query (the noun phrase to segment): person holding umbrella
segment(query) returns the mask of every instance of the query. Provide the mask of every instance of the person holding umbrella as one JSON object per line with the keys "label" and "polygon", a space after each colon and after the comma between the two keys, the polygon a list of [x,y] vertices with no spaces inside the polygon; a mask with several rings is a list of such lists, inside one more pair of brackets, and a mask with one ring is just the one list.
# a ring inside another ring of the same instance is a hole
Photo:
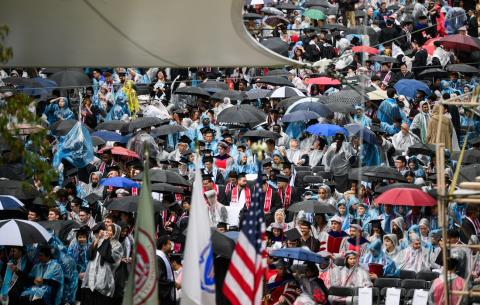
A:
{"label": "person holding umbrella", "polygon": [[334,138],[335,142],[331,144],[326,153],[324,158],[325,168],[326,171],[332,171],[335,181],[337,185],[336,187],[339,192],[345,192],[348,188],[348,171],[354,162],[355,157],[355,153],[351,144],[345,141],[345,137],[342,133],[337,133]]}

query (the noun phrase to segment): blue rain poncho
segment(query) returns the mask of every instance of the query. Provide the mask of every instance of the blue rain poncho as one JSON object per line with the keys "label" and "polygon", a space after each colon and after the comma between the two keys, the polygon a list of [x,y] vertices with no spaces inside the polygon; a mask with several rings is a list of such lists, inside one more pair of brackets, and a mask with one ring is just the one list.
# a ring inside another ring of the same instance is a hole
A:
{"label": "blue rain poncho", "polygon": [[53,163],[53,168],[58,168],[63,159],[68,161],[69,163],[78,168],[82,168],[88,165],[93,159],[93,146],[90,134],[86,128],[78,121],[64,137],[60,137],[57,151],[54,156]]}
{"label": "blue rain poncho", "polygon": [[368,264],[373,263],[379,264],[383,265],[383,276],[388,277],[394,277],[399,275],[399,270],[396,266],[394,261],[388,257],[382,249],[382,241],[377,239],[371,243],[368,247],[368,253],[363,256],[360,261],[361,264],[365,265],[365,267],[368,271]]}
{"label": "blue rain poncho", "polygon": [[125,93],[121,90],[118,90],[115,96],[115,103],[110,110],[107,115],[106,119],[107,121],[112,120],[122,120],[129,117],[131,113],[130,112],[127,103],[127,97]]}
{"label": "blue rain poncho", "polygon": [[60,108],[59,104],[58,107],[54,113],[56,120],[54,121],[63,120],[67,120],[75,118],[73,113],[70,109],[68,104],[68,100],[66,97],[62,97],[64,104],[63,108]]}
{"label": "blue rain poncho", "polygon": [[377,145],[364,142],[361,146],[361,158],[362,166],[379,166],[381,163],[380,149]]}
{"label": "blue rain poncho", "polygon": [[386,98],[380,105],[377,112],[377,116],[380,121],[385,123],[392,124],[394,123],[394,119],[402,118],[401,111],[394,98]]}
{"label": "blue rain poncho", "polygon": [[64,276],[64,280],[63,284],[64,286],[63,293],[62,302],[67,303],[74,304],[76,299],[76,293],[78,286],[79,275],[78,274],[76,261],[69,255],[67,249],[60,240],[57,236],[53,236],[49,243],[53,250],[53,255],[62,268]]}
{"label": "blue rain poncho", "polygon": [[53,287],[49,285],[45,284],[39,285],[34,285],[26,289],[22,294],[22,296],[28,296],[32,298],[42,299],[46,305],[59,305],[62,300],[64,285],[64,276],[63,271],[61,265],[54,259],[50,259],[46,264],[40,263],[36,264],[32,269],[28,277],[35,278],[41,278],[45,280],[52,280],[60,284],[54,297],[53,294]]}
{"label": "blue rain poncho", "polygon": [[47,105],[44,111],[44,113],[47,118],[47,120],[50,125],[54,123],[58,120],[55,114],[59,109],[58,104],[56,103],[52,103],[48,105]]}
{"label": "blue rain poncho", "polygon": [[361,106],[356,106],[355,109],[357,110],[361,110],[361,114],[355,114],[354,118],[353,118],[355,123],[357,123],[365,127],[370,127],[372,123],[372,120],[368,117],[366,116],[364,112],[364,108]]}
{"label": "blue rain poncho", "polygon": [[[238,173],[254,174],[258,172],[257,169],[256,165],[248,161],[251,161],[245,153],[241,152],[242,153],[239,153],[235,163],[234,170]],[[242,159],[243,157],[247,157],[247,162],[243,164],[242,163]]]}

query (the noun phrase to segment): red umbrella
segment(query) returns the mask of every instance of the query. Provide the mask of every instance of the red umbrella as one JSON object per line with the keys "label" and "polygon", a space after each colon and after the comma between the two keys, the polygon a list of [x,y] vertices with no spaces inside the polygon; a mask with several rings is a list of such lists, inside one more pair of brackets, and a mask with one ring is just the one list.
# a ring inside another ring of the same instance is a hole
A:
{"label": "red umbrella", "polygon": [[434,42],[439,40],[443,38],[441,37],[435,37],[437,38],[432,38],[426,41],[422,47],[422,48],[426,50],[429,55],[433,55],[433,54],[435,50]]}
{"label": "red umbrella", "polygon": [[477,41],[477,40],[469,36],[460,34],[454,34],[456,35],[452,35],[446,36],[440,39],[441,44],[450,49],[454,49],[467,52],[471,52],[480,50],[480,45]]}
{"label": "red umbrella", "polygon": [[375,55],[379,53],[379,50],[375,48],[368,46],[355,46],[351,48],[354,53],[366,53]]}
{"label": "red umbrella", "polygon": [[116,155],[121,156],[135,158],[139,159],[140,158],[138,154],[133,151],[127,149],[119,146],[114,146],[116,147],[110,147],[104,148],[98,151],[99,154],[101,154],[106,151],[110,150],[112,154],[112,155]]}
{"label": "red umbrella", "polygon": [[435,206],[437,203],[435,199],[431,196],[425,192],[419,189],[407,188],[395,188],[387,191],[382,194],[375,199],[375,203],[391,205],[408,206]]}
{"label": "red umbrella", "polygon": [[310,84],[315,84],[323,86],[328,85],[340,85],[341,83],[339,80],[327,77],[320,77],[316,78],[311,78],[307,80],[307,83]]}

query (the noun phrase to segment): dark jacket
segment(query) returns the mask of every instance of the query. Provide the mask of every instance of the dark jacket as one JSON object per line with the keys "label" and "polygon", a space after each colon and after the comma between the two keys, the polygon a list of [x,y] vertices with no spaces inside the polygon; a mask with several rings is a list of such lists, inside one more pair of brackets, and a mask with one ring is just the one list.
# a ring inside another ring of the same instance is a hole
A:
{"label": "dark jacket", "polygon": [[[159,285],[158,291],[160,302],[160,304],[165,305],[176,305],[176,298],[175,281],[168,280],[167,272],[167,268],[162,258],[157,255],[158,275],[158,287]],[[173,268],[172,271],[173,273]]]}

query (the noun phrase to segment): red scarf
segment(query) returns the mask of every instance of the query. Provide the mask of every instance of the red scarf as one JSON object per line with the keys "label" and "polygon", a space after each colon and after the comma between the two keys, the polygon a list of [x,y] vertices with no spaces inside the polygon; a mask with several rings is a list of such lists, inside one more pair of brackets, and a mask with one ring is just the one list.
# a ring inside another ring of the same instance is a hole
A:
{"label": "red scarf", "polygon": [[[238,201],[239,192],[238,188],[240,188],[237,186],[232,189],[231,199],[231,203],[229,204],[236,204]],[[250,193],[250,189],[247,187],[244,188],[245,196],[245,202],[247,209],[250,207],[251,199]]]}
{"label": "red scarf", "polygon": [[286,211],[290,205],[291,197],[291,186],[289,185],[287,185],[285,192],[285,200],[283,196],[283,191],[280,191],[279,194],[283,204],[283,207]]}
{"label": "red scarf", "polygon": [[270,213],[272,198],[273,191],[271,187],[268,187],[268,188],[265,195],[264,206],[264,213]]}

